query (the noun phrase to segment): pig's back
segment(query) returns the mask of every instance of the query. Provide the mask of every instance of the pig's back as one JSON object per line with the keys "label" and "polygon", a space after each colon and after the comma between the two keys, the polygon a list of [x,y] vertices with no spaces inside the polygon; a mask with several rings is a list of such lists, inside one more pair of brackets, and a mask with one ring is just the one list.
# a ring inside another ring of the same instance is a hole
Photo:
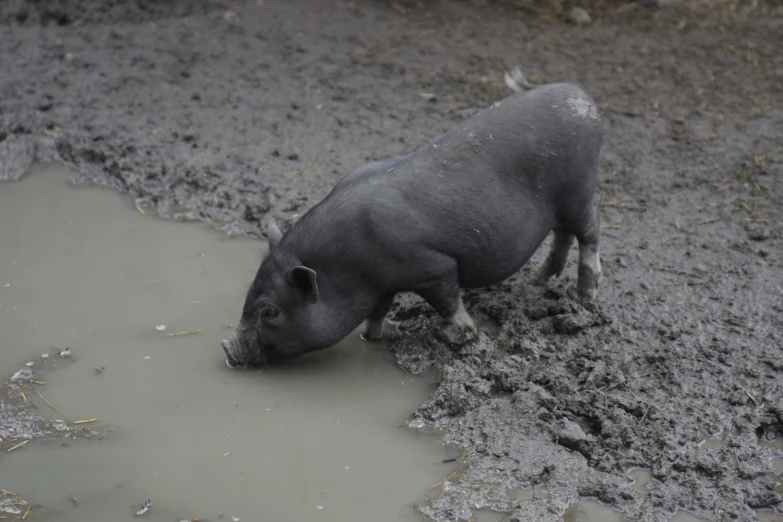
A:
{"label": "pig's back", "polygon": [[591,202],[595,186],[595,174],[602,138],[602,125],[593,101],[580,89],[569,84],[555,84],[506,99],[458,126],[441,138],[398,162],[373,176],[380,192],[397,192],[387,217],[396,216],[394,227],[415,231],[415,243],[428,245],[457,259],[463,286],[484,286],[501,281],[516,272],[532,255],[555,224],[562,206]]}
{"label": "pig's back", "polygon": [[581,89],[569,84],[555,84],[507,98],[459,125],[435,141],[408,156],[365,166],[341,180],[329,196],[302,219],[309,223],[298,230],[312,257],[341,259],[344,266],[359,270],[365,266],[413,264],[423,251],[438,251],[454,258],[458,264],[462,287],[479,287],[494,284],[512,275],[530,258],[556,222],[560,208],[582,199],[592,200],[595,183],[594,174],[602,139],[601,124],[594,104]]}

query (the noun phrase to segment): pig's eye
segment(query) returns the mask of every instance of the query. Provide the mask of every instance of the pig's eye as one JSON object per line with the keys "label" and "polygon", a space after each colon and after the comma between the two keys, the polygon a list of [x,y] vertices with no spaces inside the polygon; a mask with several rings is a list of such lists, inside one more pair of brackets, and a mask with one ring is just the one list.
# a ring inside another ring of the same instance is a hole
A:
{"label": "pig's eye", "polygon": [[278,309],[270,307],[266,307],[261,310],[261,316],[264,321],[272,321],[278,318],[280,312]]}

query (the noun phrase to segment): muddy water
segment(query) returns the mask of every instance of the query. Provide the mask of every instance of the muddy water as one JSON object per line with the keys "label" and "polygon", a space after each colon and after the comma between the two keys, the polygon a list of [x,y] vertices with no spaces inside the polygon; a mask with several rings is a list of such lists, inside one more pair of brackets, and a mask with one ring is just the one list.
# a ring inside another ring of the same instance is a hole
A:
{"label": "muddy water", "polygon": [[[260,260],[262,245],[257,241],[229,238],[199,225],[167,221],[139,213],[127,199],[101,188],[71,188],[63,167],[38,165],[20,182],[0,184],[0,329],[3,333],[0,366],[3,381],[30,360],[37,377],[46,382],[39,391],[62,412],[62,416],[32,395],[44,418],[72,421],[97,418],[96,424],[113,426],[104,440],[68,444],[34,442],[0,458],[0,487],[19,493],[37,504],[27,520],[94,521],[134,519],[134,509],[151,497],[147,520],[176,520],[193,517],[229,520],[423,520],[410,504],[426,499],[427,488],[455,470],[457,465],[441,461],[458,455],[432,438],[402,429],[406,416],[426,399],[431,389],[432,376],[411,378],[399,371],[385,347],[361,342],[356,334],[339,346],[264,372],[228,369],[218,344],[238,317],[244,292]],[[54,357],[57,349],[69,346],[76,361]],[[201,332],[180,336],[165,335],[190,330]]]}

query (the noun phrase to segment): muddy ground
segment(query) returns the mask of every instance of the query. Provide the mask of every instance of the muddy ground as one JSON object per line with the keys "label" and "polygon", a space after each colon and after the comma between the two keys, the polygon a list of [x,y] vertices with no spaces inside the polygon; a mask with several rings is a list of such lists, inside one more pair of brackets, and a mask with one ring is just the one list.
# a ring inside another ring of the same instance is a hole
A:
{"label": "muddy ground", "polygon": [[[260,236],[261,222],[273,217],[287,226],[323,196],[340,176],[365,161],[408,153],[511,91],[502,82],[503,71],[519,63],[533,82],[575,81],[583,84],[602,107],[606,133],[600,176],[603,279],[596,304],[585,308],[570,297],[575,278],[575,251],[564,278],[540,289],[528,283],[542,252],[516,277],[495,288],[467,293],[470,312],[496,320],[500,331],[468,336],[445,328],[419,299],[400,298],[393,311],[402,335],[392,346],[403,369],[415,372],[437,363],[442,375],[433,397],[411,416],[414,427],[434,427],[465,449],[461,470],[443,485],[444,496],[421,509],[435,520],[467,519],[478,505],[509,512],[510,521],[554,520],[580,496],[594,496],[641,520],[663,520],[679,507],[711,520],[756,520],[755,508],[783,509],[769,459],[777,453],[763,442],[783,434],[783,239],[780,226],[783,180],[783,10],[779,4],[729,2],[707,8],[583,2],[593,22],[581,27],[562,20],[570,4],[436,2],[414,3],[318,1],[82,2],[57,1],[55,11],[32,1],[2,2],[0,18],[0,178],[18,178],[33,159],[53,158],[75,165],[87,181],[111,185],[135,198],[138,206],[166,217],[203,220],[226,232]],[[625,472],[631,467],[651,468],[657,485],[647,497],[629,489]],[[514,501],[507,488],[533,486],[540,492],[533,501]],[[710,437],[725,441],[721,451],[707,452],[699,443]]]}

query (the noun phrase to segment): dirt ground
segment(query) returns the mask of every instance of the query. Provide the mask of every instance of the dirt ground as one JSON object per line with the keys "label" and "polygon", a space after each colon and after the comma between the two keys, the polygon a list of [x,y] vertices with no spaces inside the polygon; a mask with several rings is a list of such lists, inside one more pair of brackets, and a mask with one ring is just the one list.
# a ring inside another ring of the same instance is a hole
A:
{"label": "dirt ground", "polygon": [[[467,519],[478,506],[508,512],[510,521],[554,521],[580,496],[594,496],[643,521],[664,520],[679,507],[711,520],[757,520],[755,509],[768,508],[783,514],[783,503],[769,458],[779,454],[768,442],[783,435],[783,239],[780,226],[783,183],[783,14],[781,4],[730,2],[704,7],[582,2],[593,22],[579,27],[563,20],[572,4],[509,2],[254,1],[54,2],[45,9],[33,0],[0,4],[0,178],[18,178],[33,159],[58,159],[78,167],[86,182],[108,184],[131,195],[141,208],[170,218],[203,220],[228,233],[260,236],[261,224],[273,216],[287,226],[325,195],[339,177],[363,162],[410,152],[511,91],[502,82],[504,71],[519,63],[532,82],[574,81],[582,84],[601,106],[606,130],[600,175],[603,279],[596,305],[585,308],[572,299],[576,251],[562,279],[540,289],[528,283],[542,252],[517,276],[497,287],[466,294],[470,313],[495,320],[500,329],[468,336],[449,329],[418,299],[400,298],[393,311],[402,334],[392,346],[402,367],[414,373],[437,363],[442,373],[435,395],[412,416],[412,427],[432,427],[465,449],[460,471],[443,484],[444,495],[420,509],[435,520]],[[625,472],[632,467],[651,468],[657,485],[646,497],[630,489]],[[515,501],[512,488],[534,486],[539,493],[533,501]],[[707,437],[723,440],[722,449],[708,452],[701,444]]]}

